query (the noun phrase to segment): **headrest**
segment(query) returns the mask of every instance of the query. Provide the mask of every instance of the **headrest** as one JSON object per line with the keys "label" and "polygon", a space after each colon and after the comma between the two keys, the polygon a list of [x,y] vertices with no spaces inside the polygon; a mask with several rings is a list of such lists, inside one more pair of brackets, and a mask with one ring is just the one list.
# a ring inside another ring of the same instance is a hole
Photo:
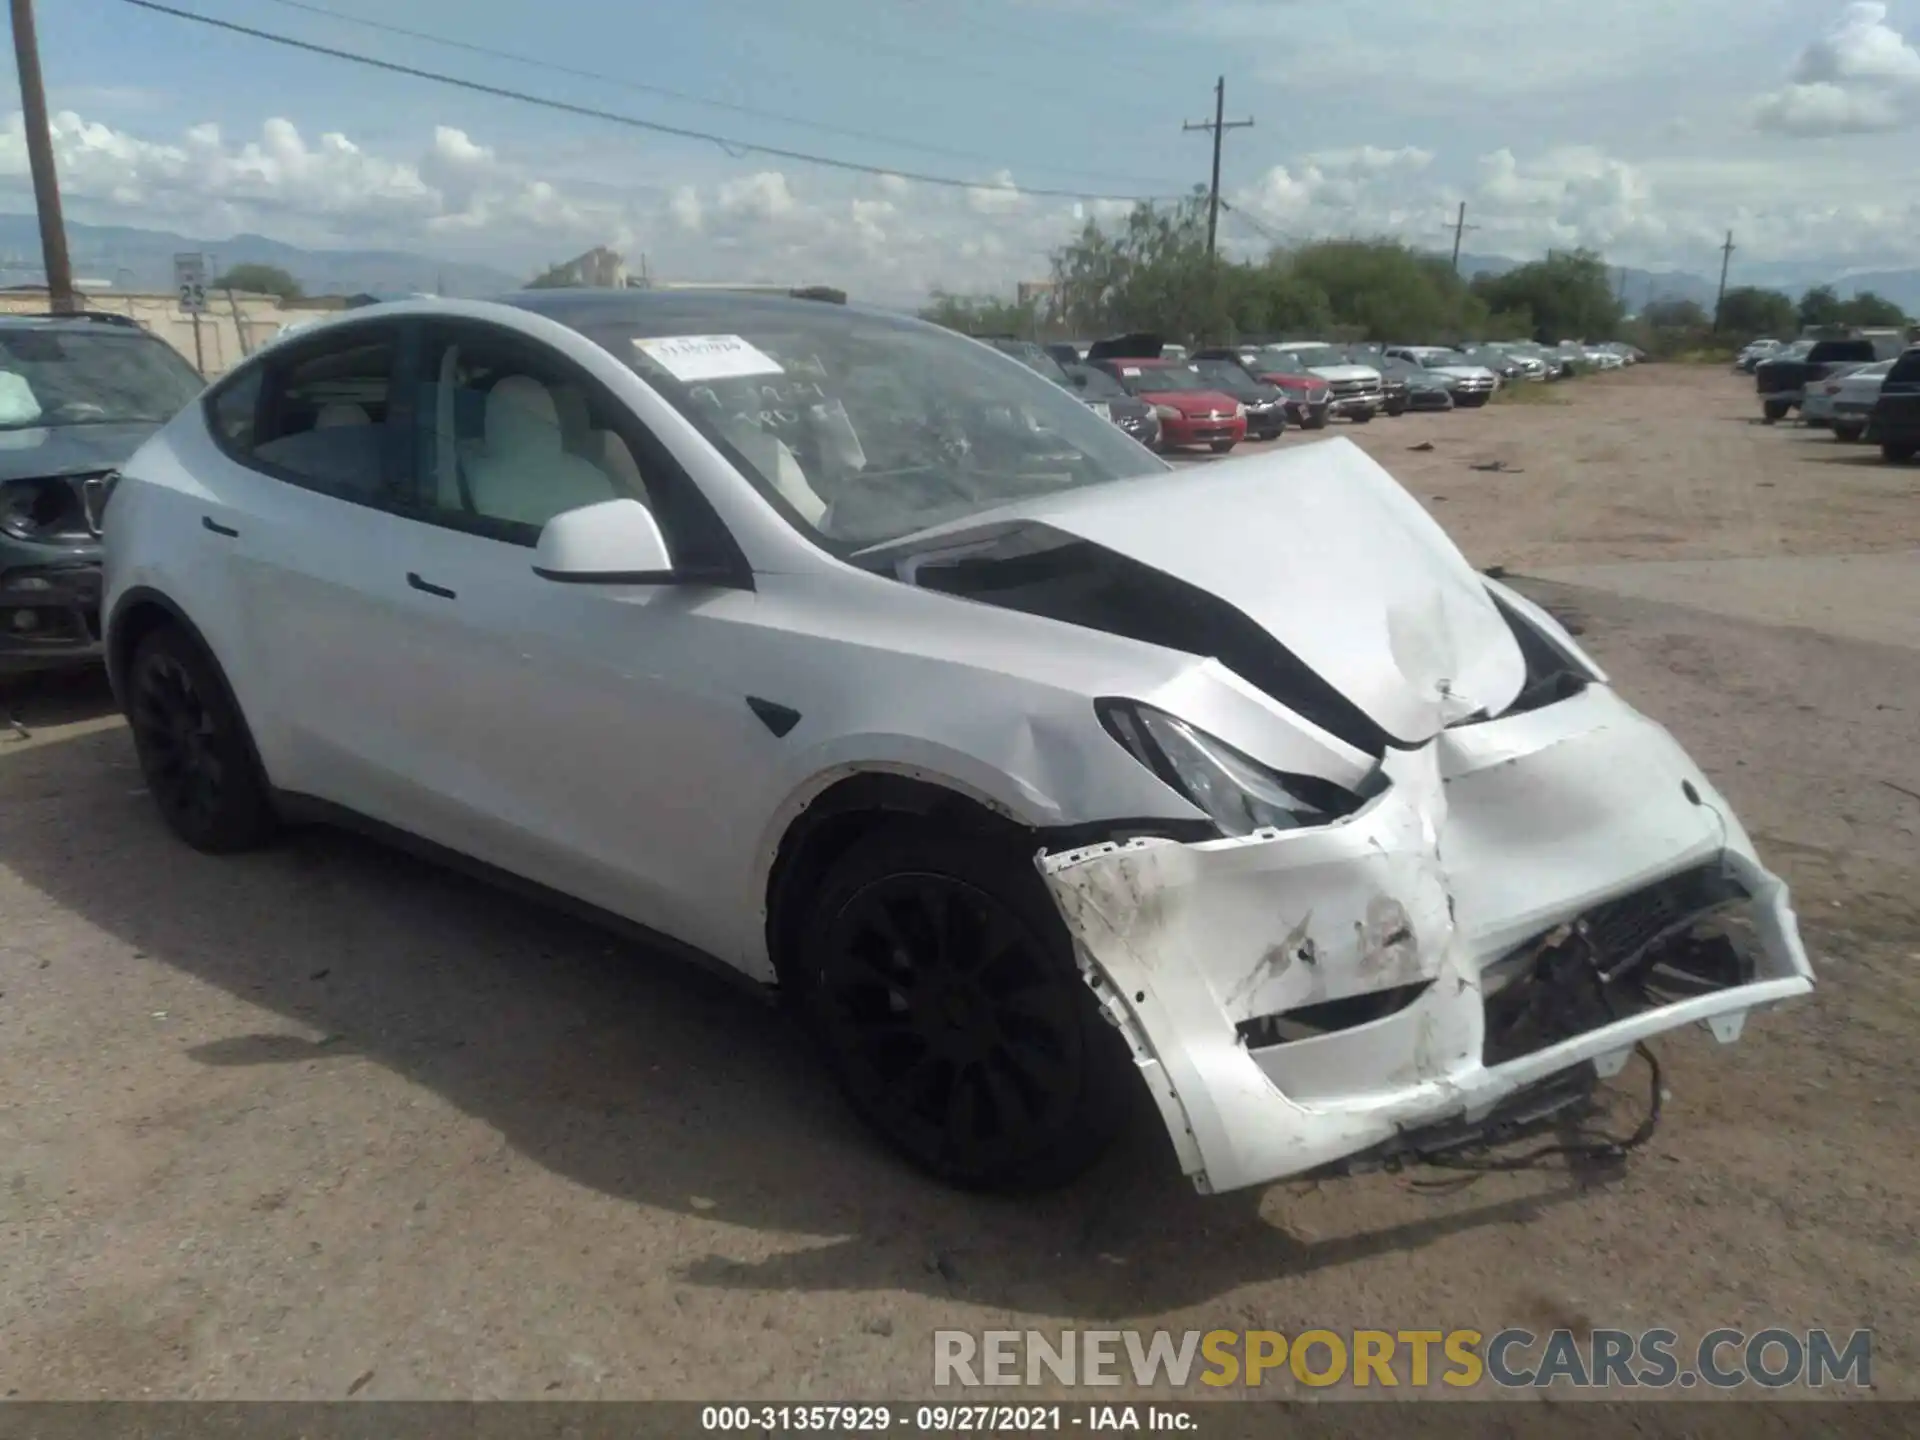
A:
{"label": "headrest", "polygon": [[369,425],[371,421],[367,411],[359,404],[344,402],[333,402],[321,406],[317,412],[313,429]]}
{"label": "headrest", "polygon": [[484,421],[486,443],[489,449],[514,448],[561,449],[557,410],[551,393],[540,381],[526,376],[510,375],[499,380],[488,393]]}

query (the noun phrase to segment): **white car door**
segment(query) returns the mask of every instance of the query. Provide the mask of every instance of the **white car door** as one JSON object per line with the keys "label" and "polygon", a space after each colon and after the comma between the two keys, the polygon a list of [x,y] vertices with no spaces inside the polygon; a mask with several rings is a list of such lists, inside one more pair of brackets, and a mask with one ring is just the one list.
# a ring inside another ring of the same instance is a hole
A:
{"label": "white car door", "polygon": [[392,566],[408,578],[398,630],[414,748],[410,763],[428,795],[412,829],[479,859],[719,954],[731,943],[740,876],[778,784],[779,742],[750,705],[755,596],[742,566],[740,585],[578,585],[543,580],[532,570],[539,529],[554,514],[624,494],[649,501],[674,547],[673,506],[692,486],[613,399],[544,346],[504,329],[468,323],[434,328],[423,347],[413,504]]}
{"label": "white car door", "polygon": [[390,320],[345,326],[308,341],[290,339],[258,369],[241,374],[215,404],[238,411],[253,391],[253,415],[236,421],[218,439],[220,473],[209,488],[227,503],[204,518],[209,555],[224,558],[237,613],[225,627],[242,653],[224,657],[248,703],[250,726],[271,780],[280,788],[339,804],[392,823],[404,823],[411,747],[405,717],[413,700],[411,675],[395,642],[404,591],[395,549],[403,524],[394,515],[409,423],[391,385],[405,332]]}

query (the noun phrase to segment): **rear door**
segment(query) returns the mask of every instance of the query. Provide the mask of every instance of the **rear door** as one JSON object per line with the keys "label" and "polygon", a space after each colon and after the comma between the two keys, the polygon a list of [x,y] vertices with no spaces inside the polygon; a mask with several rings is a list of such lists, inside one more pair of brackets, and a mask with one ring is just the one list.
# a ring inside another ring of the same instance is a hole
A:
{"label": "rear door", "polygon": [[404,825],[410,776],[406,715],[417,697],[415,679],[395,641],[405,593],[394,546],[403,524],[395,516],[413,428],[404,393],[393,383],[413,344],[407,323],[384,319],[331,327],[307,341],[291,342],[214,394],[215,442],[227,460],[219,489],[227,504],[202,519],[210,549],[228,560],[247,675],[260,702],[250,710],[263,760],[275,784]]}

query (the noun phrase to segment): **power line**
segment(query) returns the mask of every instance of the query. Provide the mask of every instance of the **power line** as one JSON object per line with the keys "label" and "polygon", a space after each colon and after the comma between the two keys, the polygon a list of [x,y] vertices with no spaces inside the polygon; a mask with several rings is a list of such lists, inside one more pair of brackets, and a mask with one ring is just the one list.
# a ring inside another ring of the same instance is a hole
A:
{"label": "power line", "polygon": [[758,154],[855,173],[895,177],[929,185],[966,190],[1004,188],[1035,197],[1136,202],[1174,197],[1113,194],[1053,187],[1006,186],[853,161],[754,142],[736,140],[715,133],[635,117],[501,87],[323,45],[170,6],[154,0],[122,0],[135,7],[290,48],[367,67],[630,128],[713,144],[727,151]]}
{"label": "power line", "polygon": [[[903,149],[988,164],[997,163],[989,157],[976,153],[843,126],[698,95],[654,84],[547,61],[375,19],[348,14],[302,0],[266,0],[272,4],[337,22],[574,78],[589,80],[644,94]],[[1138,177],[1106,172],[1037,165],[1032,168],[1102,180],[1132,180],[1138,183]]]}

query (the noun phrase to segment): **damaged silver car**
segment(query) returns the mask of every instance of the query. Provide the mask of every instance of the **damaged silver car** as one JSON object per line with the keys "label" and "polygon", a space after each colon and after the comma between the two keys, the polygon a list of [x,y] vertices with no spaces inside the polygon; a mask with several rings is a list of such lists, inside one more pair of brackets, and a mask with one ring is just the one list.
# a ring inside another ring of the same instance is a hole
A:
{"label": "damaged silver car", "polygon": [[547,290],[492,303],[427,300],[375,306],[315,326],[241,365],[129,461],[106,514],[109,662],[155,802],[177,835],[212,852],[262,843],[282,823],[316,817],[367,823],[674,939],[792,998],[858,1113],[906,1156],[956,1184],[1018,1188],[1062,1181],[1093,1163],[1144,1084],[1193,1183],[1214,1192],[1434,1144],[1618,1069],[1647,1038],[1699,1022],[1728,1042],[1752,1010],[1808,992],[1812,975],[1787,898],[1724,800],[1662,728],[1631,710],[1562,625],[1515,591],[1477,574],[1418,503],[1345,439],[1178,472],[1020,362],[914,319],[814,301],[708,294]]}

